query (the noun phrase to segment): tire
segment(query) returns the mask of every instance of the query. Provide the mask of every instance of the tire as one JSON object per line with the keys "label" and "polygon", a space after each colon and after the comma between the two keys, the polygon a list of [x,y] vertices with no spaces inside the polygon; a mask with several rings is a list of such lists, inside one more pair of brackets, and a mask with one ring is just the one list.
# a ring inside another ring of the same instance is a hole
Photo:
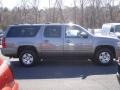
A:
{"label": "tire", "polygon": [[20,53],[19,58],[19,60],[22,65],[27,67],[35,65],[38,60],[38,56],[37,55],[35,52],[36,51],[30,50],[24,50]]}
{"label": "tire", "polygon": [[93,61],[94,62],[101,65],[108,65],[112,63],[114,57],[113,53],[110,49],[104,48],[100,49],[95,52],[95,55]]}

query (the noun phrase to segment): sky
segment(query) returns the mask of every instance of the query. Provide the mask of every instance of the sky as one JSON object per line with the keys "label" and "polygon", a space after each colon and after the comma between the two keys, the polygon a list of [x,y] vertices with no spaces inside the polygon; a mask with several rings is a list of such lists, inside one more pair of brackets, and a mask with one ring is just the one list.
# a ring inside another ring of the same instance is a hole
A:
{"label": "sky", "polygon": [[[1,0],[2,2],[2,6],[4,7],[8,7],[6,8],[12,9],[13,7],[21,5],[20,4],[20,0]],[[40,0],[39,8],[43,8],[41,9],[45,8],[48,8],[49,4],[49,0]],[[64,2],[64,6],[73,6],[73,0],[63,0]],[[56,0],[51,0],[54,2]],[[53,4],[52,2],[52,4],[51,7]]]}
{"label": "sky", "polygon": [[[0,0],[1,1],[2,1],[2,6],[4,7],[8,7],[6,8],[12,9],[16,6],[20,6],[20,2],[21,0]],[[39,5],[39,9],[44,9],[49,7],[49,0],[38,0],[40,1]],[[63,0],[63,6],[72,6],[70,7],[74,6],[73,0]],[[55,1],[56,0],[50,0],[53,1],[51,5],[52,7],[54,5]],[[120,2],[120,0],[115,0],[115,1],[118,5],[118,2]],[[78,1],[80,0],[75,0]],[[31,0],[27,0],[29,1]],[[77,2],[77,4],[78,4],[78,3]],[[0,5],[1,5],[1,4],[0,3]]]}

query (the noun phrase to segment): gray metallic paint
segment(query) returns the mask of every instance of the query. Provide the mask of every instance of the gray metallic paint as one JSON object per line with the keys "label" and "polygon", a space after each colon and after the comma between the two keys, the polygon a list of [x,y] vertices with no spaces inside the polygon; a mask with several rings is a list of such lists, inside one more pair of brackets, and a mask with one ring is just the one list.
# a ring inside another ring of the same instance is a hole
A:
{"label": "gray metallic paint", "polygon": [[[39,56],[44,55],[56,55],[69,54],[67,55],[76,54],[82,56],[82,55],[85,56],[92,57],[94,54],[95,50],[97,46],[107,45],[111,46],[115,49],[116,57],[120,56],[120,47],[117,46],[117,42],[120,42],[120,40],[118,39],[107,37],[102,37],[94,36],[86,31],[84,28],[83,31],[87,33],[88,37],[89,38],[66,38],[65,36],[65,32],[66,26],[69,26],[69,24],[56,24],[59,25],[62,27],[62,34],[61,38],[46,38],[43,36],[44,28],[49,25],[51,25],[51,24],[47,24],[43,25],[40,24],[41,28],[35,37],[27,38],[10,38],[6,37],[6,33],[5,35],[6,39],[6,43],[7,47],[6,48],[2,48],[1,50],[3,55],[8,56],[16,56],[17,54],[18,48],[21,46],[25,46],[30,45],[36,48],[37,52],[38,52]],[[69,43],[67,43],[68,40],[72,41]],[[75,25],[76,26],[80,27],[81,26]],[[53,25],[54,25],[53,23],[52,26]],[[6,32],[7,34],[7,31]]]}

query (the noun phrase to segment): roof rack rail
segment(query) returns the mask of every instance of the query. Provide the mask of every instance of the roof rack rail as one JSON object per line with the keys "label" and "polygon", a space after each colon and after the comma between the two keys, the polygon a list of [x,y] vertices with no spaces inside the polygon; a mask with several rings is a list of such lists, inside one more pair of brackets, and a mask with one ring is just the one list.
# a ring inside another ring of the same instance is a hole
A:
{"label": "roof rack rail", "polygon": [[47,24],[51,24],[53,22],[46,22],[48,23],[44,23]]}

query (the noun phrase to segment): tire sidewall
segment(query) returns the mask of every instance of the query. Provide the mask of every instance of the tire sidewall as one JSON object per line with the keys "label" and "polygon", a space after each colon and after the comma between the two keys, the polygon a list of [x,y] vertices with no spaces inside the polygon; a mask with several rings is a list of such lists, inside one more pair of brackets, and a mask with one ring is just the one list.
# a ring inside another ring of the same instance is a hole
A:
{"label": "tire sidewall", "polygon": [[[37,59],[36,53],[34,51],[30,50],[25,50],[21,52],[19,56],[19,60],[22,65],[27,67],[35,65],[35,63]],[[26,64],[24,63],[22,58],[25,53],[31,54],[33,58],[33,62],[30,64]]]}
{"label": "tire sidewall", "polygon": [[[108,65],[112,63],[114,55],[113,57],[113,55],[112,51],[108,50],[110,49],[104,48],[102,49],[97,50],[94,58],[95,63],[102,65]],[[102,52],[106,52],[109,53],[110,57],[110,59],[108,63],[102,63],[99,59],[99,57]]]}

